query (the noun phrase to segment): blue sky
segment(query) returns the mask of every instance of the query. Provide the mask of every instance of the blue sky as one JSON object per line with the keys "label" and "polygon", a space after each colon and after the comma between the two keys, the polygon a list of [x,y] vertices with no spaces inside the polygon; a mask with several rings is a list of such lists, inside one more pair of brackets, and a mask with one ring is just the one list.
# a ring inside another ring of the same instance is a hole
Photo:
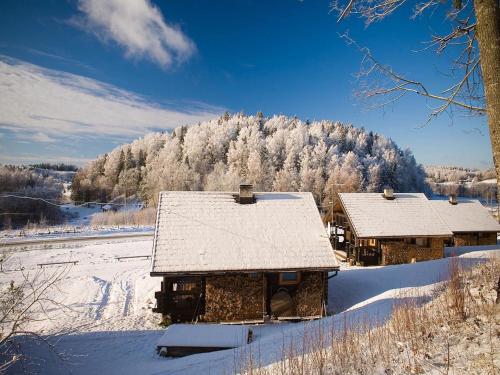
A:
{"label": "blue sky", "polygon": [[419,98],[409,97],[384,111],[369,109],[355,98],[354,93],[359,86],[355,76],[360,66],[361,54],[337,36],[347,30],[359,44],[369,47],[378,58],[410,77],[422,80],[435,90],[446,88],[450,82],[444,73],[450,56],[435,56],[433,52],[417,52],[430,37],[430,31],[443,31],[448,26],[440,13],[410,21],[411,5],[381,23],[365,28],[363,22],[352,17],[338,25],[335,14],[329,12],[329,1],[190,1],[103,0],[5,1],[0,2],[0,163],[28,163],[36,161],[63,161],[81,164],[101,153],[153,130],[161,130],[214,117],[226,110],[234,112],[295,115],[303,119],[331,119],[361,126],[393,138],[400,146],[412,148],[419,162],[426,164],[450,164],[482,168],[492,166],[492,156],[485,118],[456,113],[452,121],[445,114],[422,129],[431,103]]}

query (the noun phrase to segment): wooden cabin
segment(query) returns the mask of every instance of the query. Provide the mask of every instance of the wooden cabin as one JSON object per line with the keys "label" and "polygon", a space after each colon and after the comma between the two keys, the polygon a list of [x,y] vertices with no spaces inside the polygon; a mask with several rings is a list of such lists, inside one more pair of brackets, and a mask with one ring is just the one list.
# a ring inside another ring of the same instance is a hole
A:
{"label": "wooden cabin", "polygon": [[328,272],[338,270],[338,264],[311,193],[254,193],[251,185],[241,185],[239,193],[223,192],[160,192],[153,251],[151,275],[161,277],[161,290],[155,293],[157,303],[153,310],[172,322],[226,322],[263,321],[269,319],[306,319],[320,317],[325,314],[328,294]]}
{"label": "wooden cabin", "polygon": [[451,239],[453,234],[433,208],[429,200],[421,193],[395,193],[390,189],[385,189],[383,193],[339,193],[334,205],[334,219],[331,240],[335,249],[344,251],[348,260],[353,263],[361,265],[381,265],[407,263],[442,258],[444,250],[444,244]]}
{"label": "wooden cabin", "polygon": [[447,241],[446,246],[466,246],[497,245],[497,237],[500,230],[500,225],[480,202],[476,200],[466,199],[457,200],[456,196],[452,195],[448,201],[444,200],[431,200],[431,204],[448,227],[453,233],[453,237]]}

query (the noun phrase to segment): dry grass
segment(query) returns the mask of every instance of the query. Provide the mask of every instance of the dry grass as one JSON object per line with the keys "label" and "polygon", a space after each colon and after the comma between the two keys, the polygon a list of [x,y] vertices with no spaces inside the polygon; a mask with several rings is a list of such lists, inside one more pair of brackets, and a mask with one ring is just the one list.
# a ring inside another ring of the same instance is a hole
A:
{"label": "dry grass", "polygon": [[241,373],[261,375],[292,374],[302,375],[309,374],[500,374],[500,304],[495,303],[500,272],[500,259],[495,257],[469,270],[463,270],[457,258],[450,260],[449,277],[438,291],[432,301],[425,303],[417,295],[401,299],[393,308],[392,315],[384,324],[374,324],[367,317],[358,321],[349,321],[347,317],[341,324],[325,326],[320,323],[313,331],[305,329],[301,339],[297,340],[283,338],[282,346],[276,356],[276,363],[263,368],[259,351],[242,350],[234,361],[234,373]]}
{"label": "dry grass", "polygon": [[92,216],[91,225],[94,226],[102,226],[131,225],[135,225],[139,226],[144,225],[154,225],[156,218],[156,211],[153,207],[149,207],[138,211],[129,211],[107,212],[99,213]]}

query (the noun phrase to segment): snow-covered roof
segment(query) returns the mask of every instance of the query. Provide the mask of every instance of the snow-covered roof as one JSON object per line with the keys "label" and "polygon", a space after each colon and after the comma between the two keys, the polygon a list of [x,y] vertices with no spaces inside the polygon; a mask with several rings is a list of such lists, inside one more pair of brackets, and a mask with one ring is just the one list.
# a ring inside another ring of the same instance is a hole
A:
{"label": "snow-covered roof", "polygon": [[256,202],[252,204],[240,204],[235,202],[234,193],[226,192],[161,192],[159,202],[152,261],[152,274],[193,273],[243,271],[248,272],[264,270],[337,269],[338,264],[311,193],[255,193]]}
{"label": "snow-covered roof", "polygon": [[241,325],[202,324],[175,324],[168,327],[165,333],[157,342],[157,346],[162,347],[169,347],[173,346],[180,347],[206,347],[229,348],[233,348],[242,346],[248,343],[249,327]]}
{"label": "snow-covered roof", "polygon": [[405,237],[451,236],[452,233],[431,205],[429,201],[423,193],[395,193],[393,200],[385,199],[381,193],[339,193],[339,199],[347,215],[355,233],[360,238]]}
{"label": "snow-covered roof", "polygon": [[454,205],[450,204],[447,200],[430,200],[431,204],[442,219],[452,232],[500,232],[500,226],[484,206],[478,200],[458,200],[458,204]]}

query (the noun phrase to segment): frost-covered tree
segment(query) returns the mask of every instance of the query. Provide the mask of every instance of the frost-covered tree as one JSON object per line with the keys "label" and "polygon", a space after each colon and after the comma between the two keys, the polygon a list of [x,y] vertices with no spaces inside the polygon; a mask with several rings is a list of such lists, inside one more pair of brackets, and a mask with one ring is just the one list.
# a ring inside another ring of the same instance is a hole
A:
{"label": "frost-covered tree", "polygon": [[296,118],[281,116],[264,117],[261,113],[254,116],[247,116],[240,113],[232,115],[226,114],[220,118],[174,129],[171,133],[152,133],[127,145],[123,145],[97,159],[78,171],[73,182],[73,195],[88,200],[102,200],[111,199],[126,192],[128,197],[134,195],[147,202],[154,205],[160,190],[236,190],[240,182],[246,181],[254,184],[257,191],[311,191],[318,203],[330,202],[332,193],[340,191],[380,191],[386,186],[391,186],[397,191],[426,191],[425,174],[409,150],[401,150],[392,140],[352,126],[330,121],[304,122]]}

